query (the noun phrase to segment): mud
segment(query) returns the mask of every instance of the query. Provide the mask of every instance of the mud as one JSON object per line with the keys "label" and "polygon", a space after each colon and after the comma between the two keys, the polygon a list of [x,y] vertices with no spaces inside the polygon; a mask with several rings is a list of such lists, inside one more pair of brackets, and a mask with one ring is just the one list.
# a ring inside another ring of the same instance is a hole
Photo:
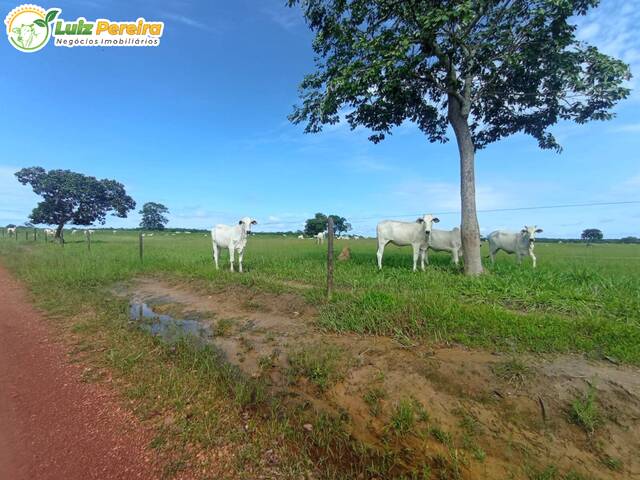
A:
{"label": "mud", "polygon": [[[407,348],[391,338],[325,333],[314,327],[315,310],[294,293],[274,295],[237,287],[214,290],[196,290],[151,279],[140,279],[127,290],[128,295],[173,312],[188,312],[213,332],[212,342],[225,353],[227,359],[249,375],[267,379],[274,390],[285,393],[318,409],[348,417],[348,427],[352,436],[370,446],[382,449],[392,448],[411,452],[407,470],[428,459],[447,458],[447,469],[455,462],[455,476],[471,479],[529,478],[532,471],[552,465],[562,472],[574,471],[592,478],[632,479],[640,476],[640,369],[587,359],[577,355],[509,355],[422,343]],[[309,382],[292,380],[288,374],[288,354],[304,346],[335,345],[343,352],[344,376],[324,392]],[[570,420],[571,404],[590,390],[594,390],[602,423],[594,433],[588,433]],[[392,413],[402,401],[412,401],[423,413],[409,434],[398,436],[390,426]],[[526,366],[526,374],[510,378],[496,374],[496,367],[514,362]],[[384,392],[374,411],[364,398],[373,390]],[[615,469],[606,466],[606,459],[620,460]]]}

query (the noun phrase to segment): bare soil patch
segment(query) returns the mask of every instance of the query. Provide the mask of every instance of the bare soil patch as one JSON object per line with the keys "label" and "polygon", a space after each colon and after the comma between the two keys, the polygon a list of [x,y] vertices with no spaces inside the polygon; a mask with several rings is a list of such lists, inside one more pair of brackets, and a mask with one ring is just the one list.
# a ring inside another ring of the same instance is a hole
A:
{"label": "bare soil patch", "polygon": [[[294,293],[275,295],[239,287],[202,290],[173,285],[154,279],[140,279],[127,290],[119,292],[171,315],[197,315],[216,332],[212,342],[225,353],[227,359],[249,375],[265,379],[274,393],[288,398],[294,404],[305,404],[343,419],[350,435],[371,448],[404,453],[396,472],[417,471],[422,464],[451,478],[477,479],[530,478],[550,466],[563,473],[574,472],[587,478],[640,479],[640,368],[590,360],[578,355],[505,355],[453,346],[422,344],[407,346],[391,338],[325,333],[314,327],[315,309]],[[588,431],[582,417],[576,418],[576,401],[591,397],[588,411],[598,428]],[[326,355],[335,355],[337,362],[327,361]]]}

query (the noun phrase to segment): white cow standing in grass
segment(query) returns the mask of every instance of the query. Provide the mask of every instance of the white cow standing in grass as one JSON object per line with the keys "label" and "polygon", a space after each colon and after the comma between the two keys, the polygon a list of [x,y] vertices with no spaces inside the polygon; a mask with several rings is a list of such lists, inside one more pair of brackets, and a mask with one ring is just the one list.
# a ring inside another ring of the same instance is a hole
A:
{"label": "white cow standing in grass", "polygon": [[304,236],[302,235],[300,235],[296,238],[300,239],[304,239]]}
{"label": "white cow standing in grass", "polygon": [[44,229],[44,233],[45,237],[55,237],[55,230],[49,228],[45,228],[47,229]]}
{"label": "white cow standing in grass", "polygon": [[247,243],[247,238],[251,231],[251,226],[257,224],[257,221],[249,217],[245,217],[240,220],[236,226],[221,225],[217,225],[211,230],[212,244],[214,260],[217,269],[219,268],[218,261],[220,248],[228,248],[230,256],[230,268],[233,273],[234,270],[234,253],[238,251],[238,260],[239,272],[243,273],[243,266],[242,266],[244,250]]}
{"label": "white cow standing in grass", "polygon": [[324,243],[325,235],[326,237],[326,232],[322,231],[324,232],[320,232],[315,235],[316,243],[316,244],[320,245]]}
{"label": "white cow standing in grass", "polygon": [[492,263],[495,263],[495,256],[498,250],[502,250],[509,254],[515,253],[517,261],[520,264],[523,256],[530,256],[532,259],[533,268],[536,268],[536,256],[534,255],[535,237],[537,233],[543,232],[543,230],[535,226],[526,226],[518,233],[497,230],[491,233],[487,237],[489,244],[490,256]]}
{"label": "white cow standing in grass", "polygon": [[[428,241],[428,248],[429,248],[435,251],[444,251],[452,253],[452,259],[455,265],[459,265],[459,259],[462,255],[462,250],[461,231],[457,227],[450,231],[446,230],[432,229]],[[428,257],[428,252],[425,252],[424,255],[427,265],[429,264]]]}
{"label": "white cow standing in grass", "polygon": [[7,232],[10,238],[15,235],[16,235],[16,227],[9,227],[7,228]]}
{"label": "white cow standing in grass", "polygon": [[377,241],[378,245],[377,256],[378,268],[382,270],[382,260],[385,246],[389,243],[399,246],[412,246],[413,250],[413,271],[416,271],[418,258],[421,257],[421,269],[424,270],[424,264],[429,238],[432,228],[432,223],[438,223],[439,219],[430,214],[426,214],[414,222],[405,222],[389,220],[381,221],[377,226]]}

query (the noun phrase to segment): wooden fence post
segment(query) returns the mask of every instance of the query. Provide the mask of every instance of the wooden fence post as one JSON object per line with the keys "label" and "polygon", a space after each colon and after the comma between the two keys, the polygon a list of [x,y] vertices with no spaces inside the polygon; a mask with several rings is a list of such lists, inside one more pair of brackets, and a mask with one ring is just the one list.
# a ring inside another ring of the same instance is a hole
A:
{"label": "wooden fence post", "polygon": [[88,250],[91,251],[91,239],[92,235],[91,233],[87,233],[86,238],[87,236],[88,246]]}
{"label": "wooden fence post", "polygon": [[33,233],[33,237],[35,243],[37,240],[37,230],[34,226]]}
{"label": "wooden fence post", "polygon": [[334,263],[334,225],[333,218],[329,216],[328,220],[327,251],[327,299],[330,300],[332,296],[333,292],[333,285]]}
{"label": "wooden fence post", "polygon": [[143,235],[141,231],[139,234],[139,255],[141,263],[143,262],[143,239]]}

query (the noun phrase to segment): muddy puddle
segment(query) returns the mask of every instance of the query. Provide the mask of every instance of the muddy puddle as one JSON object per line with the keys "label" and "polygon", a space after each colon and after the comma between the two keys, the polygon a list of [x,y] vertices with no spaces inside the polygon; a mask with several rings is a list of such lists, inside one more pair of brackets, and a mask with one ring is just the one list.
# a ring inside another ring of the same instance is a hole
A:
{"label": "muddy puddle", "polygon": [[182,339],[186,338],[198,344],[205,345],[210,341],[213,335],[210,327],[199,320],[195,319],[177,319],[167,314],[156,312],[151,305],[140,300],[131,300],[129,308],[129,318],[136,326],[152,335],[160,338],[167,343],[174,343]]}

